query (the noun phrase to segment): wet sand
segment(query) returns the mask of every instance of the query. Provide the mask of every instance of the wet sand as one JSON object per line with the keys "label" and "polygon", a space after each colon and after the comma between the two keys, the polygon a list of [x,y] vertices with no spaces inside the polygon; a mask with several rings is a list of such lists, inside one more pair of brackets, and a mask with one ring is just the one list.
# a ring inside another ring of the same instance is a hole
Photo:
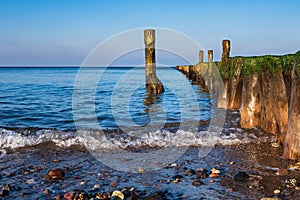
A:
{"label": "wet sand", "polygon": [[[156,195],[153,199],[159,199],[158,196],[162,199],[259,199],[263,197],[272,197],[276,196],[282,199],[300,199],[300,191],[295,188],[289,188],[285,182],[287,179],[296,179],[299,184],[300,179],[300,175],[299,171],[293,170],[289,170],[287,175],[278,176],[276,173],[279,169],[285,169],[291,164],[296,163],[282,158],[282,147],[272,147],[270,143],[257,143],[229,146],[217,146],[204,158],[198,158],[198,148],[192,147],[172,165],[167,165],[160,170],[152,172],[142,173],[131,173],[116,171],[102,164],[96,159],[86,150],[81,147],[74,147],[66,149],[60,149],[50,143],[37,146],[18,149],[8,151],[7,154],[0,159],[0,164],[1,184],[10,184],[11,190],[5,199],[57,199],[62,198],[65,193],[73,191],[83,190],[93,198],[98,192],[111,193],[116,190],[122,190],[125,188],[134,188],[134,192],[145,199],[151,199],[149,196]],[[199,179],[196,175],[187,173],[188,169],[196,170],[199,168],[204,168],[209,172],[213,167],[221,171],[220,176],[215,178],[206,177],[208,178]],[[49,170],[54,168],[60,168],[66,171],[65,179],[60,180],[46,180],[45,176]],[[234,175],[239,172],[246,172],[250,177],[243,180],[234,180]],[[274,194],[274,190],[280,190],[279,194]],[[200,184],[192,184],[197,180]]]}

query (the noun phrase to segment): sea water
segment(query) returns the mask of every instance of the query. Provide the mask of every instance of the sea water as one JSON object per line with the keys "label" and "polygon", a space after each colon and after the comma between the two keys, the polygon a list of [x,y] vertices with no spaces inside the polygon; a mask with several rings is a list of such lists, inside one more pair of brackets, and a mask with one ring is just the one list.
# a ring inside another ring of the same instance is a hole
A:
{"label": "sea water", "polygon": [[[124,148],[129,147],[138,147],[143,146],[160,147],[170,143],[171,138],[175,138],[179,135],[187,133],[193,137],[192,145],[204,145],[213,139],[215,143],[227,144],[250,141],[251,137],[241,133],[243,131],[236,127],[227,130],[228,134],[223,134],[217,131],[215,132],[207,128],[210,121],[220,114],[214,105],[216,104],[210,93],[199,86],[193,85],[179,72],[172,67],[157,68],[158,76],[165,86],[165,92],[158,95],[149,95],[145,87],[145,68],[141,67],[136,68],[130,67],[89,68],[81,69],[77,67],[0,67],[0,148],[14,148],[34,145],[50,141],[60,146],[70,146],[74,144],[84,145],[91,144],[91,138],[85,136],[105,130],[114,142],[108,144],[104,140],[101,147],[110,148],[116,146]],[[96,83],[88,78],[99,75]],[[77,87],[80,81],[86,83],[85,87]],[[88,109],[86,105],[93,105],[94,110]],[[175,139],[175,145],[185,145],[179,142]],[[206,121],[204,128],[198,125]],[[89,87],[90,84],[96,84],[95,88]],[[74,101],[79,105],[74,107]],[[99,142],[99,138],[95,141]]]}

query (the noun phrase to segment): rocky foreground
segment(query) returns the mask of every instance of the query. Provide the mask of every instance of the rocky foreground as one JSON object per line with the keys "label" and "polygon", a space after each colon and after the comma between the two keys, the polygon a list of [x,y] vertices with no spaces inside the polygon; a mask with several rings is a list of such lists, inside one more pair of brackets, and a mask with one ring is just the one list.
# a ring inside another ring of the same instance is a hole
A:
{"label": "rocky foreground", "polygon": [[282,158],[282,148],[264,142],[257,144],[247,144],[232,146],[219,146],[214,149],[204,158],[197,158],[199,149],[195,147],[190,148],[183,156],[173,163],[169,164],[164,164],[160,170],[152,172],[145,172],[141,169],[136,173],[120,172],[103,165],[84,149],[77,147],[66,149],[59,149],[52,144],[44,144],[39,146],[8,151],[0,159],[0,179],[2,187],[0,194],[0,199],[119,199],[143,199],[147,200],[154,199],[300,199],[300,162],[286,160]]}

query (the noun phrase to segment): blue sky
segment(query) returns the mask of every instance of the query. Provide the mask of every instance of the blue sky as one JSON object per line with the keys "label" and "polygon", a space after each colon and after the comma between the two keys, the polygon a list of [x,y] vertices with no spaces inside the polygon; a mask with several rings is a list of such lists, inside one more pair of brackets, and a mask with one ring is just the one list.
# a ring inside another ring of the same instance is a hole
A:
{"label": "blue sky", "polygon": [[[294,0],[286,1],[262,0],[240,1],[223,1],[219,0],[211,1],[206,0],[166,1],[159,0],[145,1],[138,0],[126,1],[117,0],[111,1],[70,0],[0,0],[0,65],[80,65],[84,59],[95,46],[109,37],[120,32],[135,28],[154,27],[169,28],[183,33],[193,38],[206,49],[213,49],[216,61],[220,58],[221,50],[221,40],[230,39],[232,43],[231,55],[253,55],[293,53],[300,50],[300,16],[299,11],[300,1]],[[197,58],[198,52],[194,52]]]}

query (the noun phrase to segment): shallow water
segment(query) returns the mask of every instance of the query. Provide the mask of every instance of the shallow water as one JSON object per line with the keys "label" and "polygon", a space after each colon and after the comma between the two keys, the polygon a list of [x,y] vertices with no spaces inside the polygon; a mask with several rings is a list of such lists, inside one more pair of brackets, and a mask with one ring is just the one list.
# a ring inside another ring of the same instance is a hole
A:
{"label": "shallow water", "polygon": [[[89,83],[89,78],[98,73],[102,75],[93,94],[97,119],[101,128],[115,128],[118,126],[144,126],[150,123],[154,125],[160,125],[165,122],[181,122],[185,120],[204,120],[210,118],[210,111],[211,103],[209,94],[199,90],[191,95],[182,97],[186,95],[184,91],[189,83],[179,72],[172,68],[158,68],[158,74],[164,82],[166,89],[165,93],[156,97],[149,97],[146,92],[145,85],[144,68],[88,68],[84,70],[79,70],[79,68],[65,68],[61,67],[51,68],[8,68],[0,67],[0,126],[7,128],[54,128],[60,130],[66,130],[75,129],[73,117],[75,111],[72,107],[72,101],[76,98],[82,98],[82,105],[90,104],[87,89],[86,87],[77,93],[81,96],[75,98],[73,90],[77,90],[74,86],[83,75],[88,85]],[[84,127],[88,127],[89,119],[80,119]],[[189,91],[196,90],[196,86],[191,86]],[[197,109],[198,103],[201,110]],[[185,116],[181,115],[185,112]]]}

